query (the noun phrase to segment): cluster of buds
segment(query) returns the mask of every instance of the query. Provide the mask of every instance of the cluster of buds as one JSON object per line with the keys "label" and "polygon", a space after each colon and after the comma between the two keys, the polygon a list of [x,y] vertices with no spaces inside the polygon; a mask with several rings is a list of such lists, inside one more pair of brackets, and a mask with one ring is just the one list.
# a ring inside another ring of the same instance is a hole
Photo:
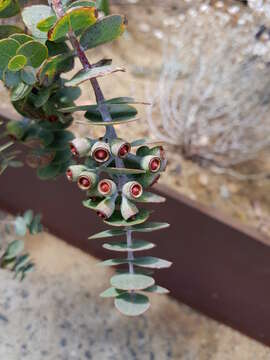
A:
{"label": "cluster of buds", "polygon": [[[131,153],[131,145],[122,139],[117,138],[107,142],[102,139],[93,140],[88,138],[76,138],[70,142],[70,148],[73,155],[87,158],[85,165],[80,164],[76,165],[72,165],[67,169],[66,174],[68,181],[77,182],[78,187],[82,190],[87,191],[87,195],[90,202],[89,205],[102,219],[109,219],[117,209],[125,221],[134,220],[140,211],[134,202],[139,202],[145,189],[150,187],[158,181],[161,172],[165,170],[166,164],[165,154],[163,149],[160,145],[152,148],[145,146],[139,147],[135,153]],[[129,174],[115,174],[109,171],[116,166],[116,158],[121,159],[124,168],[129,168]],[[121,176],[121,186],[118,184]],[[91,158],[91,167],[88,165]],[[104,173],[110,176],[104,177]],[[135,169],[134,174],[132,169]]]}

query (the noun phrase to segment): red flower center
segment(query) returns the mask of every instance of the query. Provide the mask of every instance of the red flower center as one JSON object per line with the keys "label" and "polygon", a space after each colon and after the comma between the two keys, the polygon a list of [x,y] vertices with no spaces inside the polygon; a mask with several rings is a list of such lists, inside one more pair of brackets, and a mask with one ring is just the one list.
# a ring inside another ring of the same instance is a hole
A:
{"label": "red flower center", "polygon": [[127,154],[129,153],[130,149],[130,148],[129,144],[124,144],[124,146],[123,144],[119,150],[118,155],[119,157],[123,157]]}
{"label": "red flower center", "polygon": [[154,172],[158,171],[161,165],[160,159],[159,158],[155,158],[150,162],[149,166],[150,170]]}
{"label": "red flower center", "polygon": [[140,195],[142,191],[142,189],[140,185],[138,184],[136,184],[132,186],[131,191],[132,195],[135,197],[141,196]]}
{"label": "red flower center", "polygon": [[72,181],[73,177],[72,172],[69,168],[66,172],[67,179],[70,181]]}
{"label": "red flower center", "polygon": [[110,184],[108,182],[104,181],[100,184],[100,188],[101,192],[105,193],[106,194],[110,192],[111,188]]}
{"label": "red flower center", "polygon": [[89,188],[91,184],[90,180],[86,177],[83,176],[79,178],[79,184],[84,188]]}
{"label": "red flower center", "polygon": [[76,156],[78,155],[78,153],[76,148],[71,142],[70,144],[70,149],[72,154]]}
{"label": "red flower center", "polygon": [[96,160],[105,161],[108,157],[108,151],[104,149],[97,149],[94,154],[94,156]]}

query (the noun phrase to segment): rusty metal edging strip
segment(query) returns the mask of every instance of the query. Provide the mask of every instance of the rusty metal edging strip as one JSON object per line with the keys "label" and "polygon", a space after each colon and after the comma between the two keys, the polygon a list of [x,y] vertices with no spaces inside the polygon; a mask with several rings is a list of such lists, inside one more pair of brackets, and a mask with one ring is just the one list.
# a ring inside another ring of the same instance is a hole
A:
{"label": "rusty metal edging strip", "polygon": [[[270,247],[266,245],[267,239],[247,228],[244,229],[232,221],[223,219],[221,215],[196,205],[191,201],[180,195],[172,196],[170,191],[162,188],[162,192],[168,195],[166,204],[162,206],[157,206],[154,216],[155,221],[168,221],[172,224],[169,229],[144,235],[151,241],[156,242],[158,246],[152,251],[150,255],[160,256],[174,262],[174,266],[170,269],[156,272],[156,278],[158,283],[171,289],[171,293],[174,297],[207,315],[232,327],[270,346]],[[101,246],[102,240],[87,240],[88,236],[104,228],[99,219],[80,204],[84,196],[75,186],[62,179],[56,181],[44,182],[37,179],[35,173],[30,169],[25,167],[21,169],[9,169],[0,178],[0,207],[13,213],[17,213],[27,208],[31,208],[44,214],[44,222],[51,232],[87,252],[104,259],[110,255]]]}

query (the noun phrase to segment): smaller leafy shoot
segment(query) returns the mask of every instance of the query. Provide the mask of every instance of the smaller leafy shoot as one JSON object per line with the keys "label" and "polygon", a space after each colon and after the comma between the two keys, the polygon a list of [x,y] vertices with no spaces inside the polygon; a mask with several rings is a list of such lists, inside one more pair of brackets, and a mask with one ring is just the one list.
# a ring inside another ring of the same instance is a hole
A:
{"label": "smaller leafy shoot", "polygon": [[64,16],[57,20],[54,26],[49,30],[48,35],[48,39],[51,41],[55,41],[65,39],[67,33],[71,30],[75,31],[82,30],[92,25],[96,22],[96,9],[93,7],[79,7],[81,8],[76,8],[68,10],[68,11]]}
{"label": "smaller leafy shoot", "polygon": [[114,275],[111,279],[111,285],[116,288],[122,290],[132,291],[133,290],[143,290],[155,284],[155,282],[153,278],[149,276],[141,274],[137,274],[123,273],[124,274],[120,274]]}
{"label": "smaller leafy shoot", "polygon": [[32,210],[28,210],[22,215],[24,216],[19,216],[15,219],[14,226],[15,234],[18,236],[23,237],[27,234],[27,229],[31,235],[37,234],[43,231],[43,227],[41,223],[41,218],[42,218],[40,214],[34,215],[33,211]]}
{"label": "smaller leafy shoot", "polygon": [[116,39],[122,35],[126,28],[127,22],[126,18],[120,15],[110,15],[99,20],[92,26],[88,27],[82,34],[80,39],[80,43],[84,49],[90,49],[104,44],[112,41]]}
{"label": "smaller leafy shoot", "polygon": [[150,305],[150,303],[148,297],[142,294],[134,293],[125,293],[115,298],[114,303],[118,311],[124,315],[129,316],[137,316],[141,315],[149,309]]}
{"label": "smaller leafy shoot", "polygon": [[18,216],[15,221],[14,225],[15,227],[15,231],[16,235],[20,236],[22,237],[26,235],[27,229],[27,225],[25,220],[24,217]]}
{"label": "smaller leafy shoot", "polygon": [[9,244],[6,250],[1,259],[1,267],[7,269],[11,270],[14,274],[15,278],[20,275],[21,282],[24,278],[25,278],[26,274],[33,270],[34,266],[35,265],[31,262],[28,254],[22,254],[24,249],[24,242],[21,240],[15,240]]}
{"label": "smaller leafy shoot", "polygon": [[17,0],[1,0],[0,3],[0,18],[8,18],[16,15],[20,12],[20,8],[19,3]]}
{"label": "smaller leafy shoot", "polygon": [[115,67],[110,65],[106,65],[106,66],[97,67],[93,67],[89,69],[85,70],[81,70],[76,74],[74,75],[72,79],[67,82],[68,87],[69,86],[76,86],[81,84],[86,81],[90,80],[94,78],[103,77],[116,72],[125,72],[125,69],[121,67]]}
{"label": "smaller leafy shoot", "polygon": [[11,71],[15,72],[19,71],[23,69],[27,63],[27,58],[23,55],[16,55],[12,58],[11,58],[8,64],[8,69]]}

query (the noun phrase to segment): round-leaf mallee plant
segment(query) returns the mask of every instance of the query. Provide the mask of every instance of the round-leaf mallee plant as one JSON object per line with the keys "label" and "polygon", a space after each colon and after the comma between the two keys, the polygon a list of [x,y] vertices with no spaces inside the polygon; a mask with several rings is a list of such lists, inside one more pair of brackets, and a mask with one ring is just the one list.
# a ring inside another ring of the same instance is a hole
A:
{"label": "round-leaf mallee plant", "polygon": [[[82,205],[93,210],[111,228],[102,232],[91,236],[90,239],[120,237],[122,241],[103,244],[104,249],[124,254],[122,256],[104,261],[101,265],[106,266],[127,265],[126,271],[122,266],[111,279],[111,286],[100,295],[105,298],[113,298],[116,308],[125,315],[134,316],[144,313],[150,305],[147,293],[168,294],[168,290],[156,284],[152,274],[153,270],[172,266],[169,261],[150,256],[135,256],[138,252],[152,249],[156,245],[144,240],[136,240],[136,233],[146,233],[167,228],[169,224],[149,221],[150,211],[139,206],[145,203],[162,203],[166,199],[149,191],[166,167],[166,160],[163,146],[150,147],[146,140],[137,140],[131,143],[118,137],[114,125],[136,121],[137,109],[133,106],[136,102],[133,98],[127,97],[105,99],[97,79],[125,69],[111,65],[111,60],[103,59],[92,65],[86,55],[85,51],[115,40],[124,32],[127,22],[125,17],[120,15],[101,16],[96,2],[79,0],[75,2],[52,0],[50,6],[36,5],[24,8],[21,13],[27,32],[16,26],[0,25],[0,73],[2,81],[10,91],[12,103],[18,112],[23,115],[24,120],[8,122],[6,132],[12,139],[27,144],[29,149],[26,159],[30,165],[37,168],[38,176],[43,179],[55,178],[65,172],[68,180],[75,183],[87,195]],[[104,127],[104,135],[99,139],[86,138],[74,138],[73,133],[67,130],[73,121],[73,112],[84,112],[85,121],[90,125]],[[76,106],[75,102],[80,96],[79,84],[89,80],[95,94],[96,104]],[[6,0],[5,5],[0,5],[0,17],[13,16],[19,12],[17,0]],[[75,58],[79,58],[82,68],[68,81],[61,76],[73,68]]]}

